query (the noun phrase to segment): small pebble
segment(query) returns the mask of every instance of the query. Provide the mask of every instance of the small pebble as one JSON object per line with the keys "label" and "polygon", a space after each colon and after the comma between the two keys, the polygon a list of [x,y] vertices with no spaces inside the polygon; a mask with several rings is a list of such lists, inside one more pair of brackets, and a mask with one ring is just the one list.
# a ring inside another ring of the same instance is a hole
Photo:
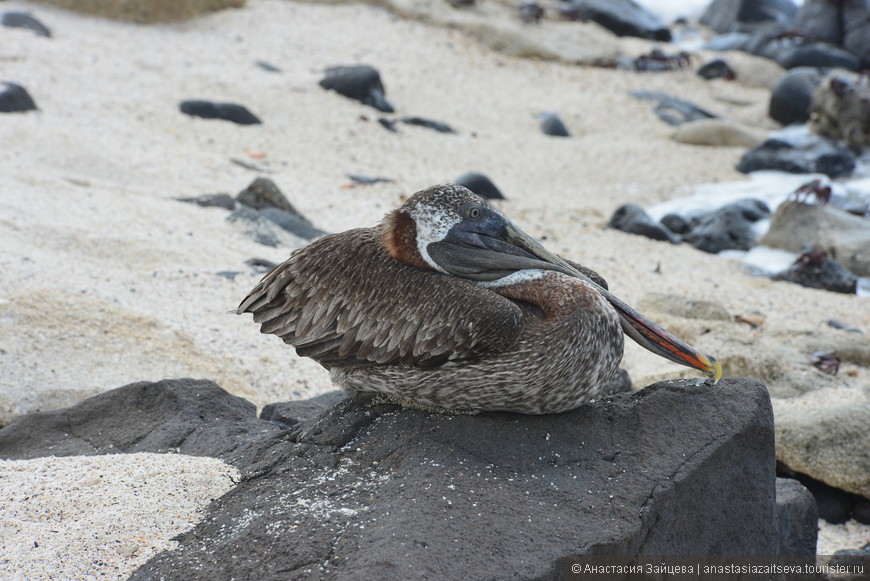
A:
{"label": "small pebble", "polygon": [[439,121],[431,120],[419,117],[404,117],[399,120],[403,123],[422,127],[435,130],[436,131],[444,133],[457,133],[447,124]]}
{"label": "small pebble", "polygon": [[5,85],[5,88],[0,88],[0,112],[6,113],[11,112],[24,112],[37,109],[35,102],[23,86],[13,83],[0,81],[0,85]]}
{"label": "small pebble", "polygon": [[38,36],[43,37],[51,37],[50,30],[44,25],[30,14],[26,12],[10,11],[4,13],[0,22],[4,26],[12,28],[21,28],[29,30]]}
{"label": "small pebble", "polygon": [[261,124],[263,122],[245,107],[241,105],[233,103],[224,103],[205,100],[185,100],[180,105],[180,109],[182,113],[193,116],[208,119],[220,119],[243,125]]}
{"label": "small pebble", "polygon": [[547,135],[557,137],[570,137],[570,134],[567,128],[559,116],[554,113],[542,113],[539,117],[541,120],[540,127],[542,132]]}

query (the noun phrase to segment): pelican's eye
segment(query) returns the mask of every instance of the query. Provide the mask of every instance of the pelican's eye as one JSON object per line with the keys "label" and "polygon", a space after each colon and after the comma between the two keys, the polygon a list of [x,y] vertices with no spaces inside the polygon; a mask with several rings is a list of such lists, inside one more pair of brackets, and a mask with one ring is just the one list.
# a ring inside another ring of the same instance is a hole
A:
{"label": "pelican's eye", "polygon": [[471,220],[475,220],[475,221],[480,219],[482,215],[482,211],[479,205],[471,205],[465,209],[465,217]]}

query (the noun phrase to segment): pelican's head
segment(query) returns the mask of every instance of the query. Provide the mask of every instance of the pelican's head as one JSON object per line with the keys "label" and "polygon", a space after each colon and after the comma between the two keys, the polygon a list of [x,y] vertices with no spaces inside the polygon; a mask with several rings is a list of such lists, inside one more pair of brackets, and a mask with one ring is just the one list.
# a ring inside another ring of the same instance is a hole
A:
{"label": "pelican's head", "polygon": [[558,271],[574,277],[578,272],[545,248],[481,198],[462,186],[447,184],[432,187],[412,195],[401,207],[386,216],[382,241],[388,252],[397,260],[411,265],[435,270],[447,274],[482,282],[498,280],[517,271],[529,269]]}

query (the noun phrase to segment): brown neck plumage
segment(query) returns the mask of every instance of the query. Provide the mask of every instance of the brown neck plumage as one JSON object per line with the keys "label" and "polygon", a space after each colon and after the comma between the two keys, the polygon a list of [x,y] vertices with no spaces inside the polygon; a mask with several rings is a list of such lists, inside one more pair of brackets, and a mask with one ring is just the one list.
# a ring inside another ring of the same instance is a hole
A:
{"label": "brown neck plumage", "polygon": [[414,219],[400,208],[388,213],[381,225],[382,232],[379,240],[390,256],[396,260],[412,266],[432,270],[431,266],[426,263],[417,249],[416,238],[417,233]]}

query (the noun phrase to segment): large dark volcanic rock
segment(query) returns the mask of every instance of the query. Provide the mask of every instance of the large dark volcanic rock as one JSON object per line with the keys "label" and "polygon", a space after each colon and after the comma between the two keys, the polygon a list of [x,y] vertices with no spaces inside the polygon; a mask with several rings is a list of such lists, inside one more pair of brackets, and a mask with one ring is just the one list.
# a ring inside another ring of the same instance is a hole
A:
{"label": "large dark volcanic rock", "polygon": [[[244,578],[425,579],[525,578],[556,575],[558,558],[591,553],[765,553],[777,552],[772,414],[765,388],[753,380],[727,380],[712,388],[693,381],[666,382],[552,417],[505,414],[447,416],[389,407],[364,410],[348,400],[296,427],[294,452],[265,475],[246,481],[214,504],[200,526],[180,537],[180,549],[158,555],[138,571],[132,579],[196,576],[214,579]],[[480,561],[482,554],[501,557]]]}
{"label": "large dark volcanic rock", "polygon": [[178,537],[179,548],[157,555],[133,575],[132,579],[453,579],[558,577],[573,554],[776,554],[779,546],[776,494],[772,413],[766,388],[752,379],[727,379],[713,387],[697,380],[662,382],[635,393],[620,394],[560,415],[530,416],[502,413],[454,416],[388,406],[364,408],[346,399],[311,419],[308,409],[294,426],[254,418],[253,406],[206,381],[183,380],[133,384],[98,396],[69,409],[26,416],[0,431],[0,458],[26,458],[49,454],[95,454],[129,451],[177,451],[222,457],[242,468],[246,475],[237,487],[211,505],[198,527]]}
{"label": "large dark volcanic rock", "polygon": [[249,468],[265,456],[271,448],[287,440],[287,433],[277,424],[257,420],[255,405],[230,393],[210,381],[189,379],[134,383],[98,395],[66,409],[28,414],[0,430],[0,459],[24,459],[48,456],[96,455],[129,452],[170,452],[219,458],[240,468]]}

